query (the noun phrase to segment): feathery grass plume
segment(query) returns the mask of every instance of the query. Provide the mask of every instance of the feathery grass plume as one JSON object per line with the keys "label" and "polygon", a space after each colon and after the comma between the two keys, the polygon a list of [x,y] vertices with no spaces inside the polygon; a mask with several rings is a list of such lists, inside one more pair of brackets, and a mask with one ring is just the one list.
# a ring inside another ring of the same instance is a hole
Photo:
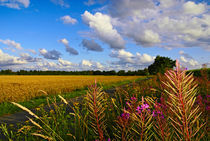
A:
{"label": "feathery grass plume", "polygon": [[27,108],[17,103],[13,102],[10,102],[13,104],[25,111],[27,112],[34,117],[38,119],[41,119],[39,117],[30,110]]}
{"label": "feathery grass plume", "polygon": [[105,110],[106,103],[106,99],[105,94],[102,90],[102,88],[98,87],[96,82],[95,80],[95,85],[89,87],[86,97],[86,101],[87,107],[89,114],[89,123],[91,127],[92,127],[94,132],[99,139],[101,141],[105,140],[106,128]]}
{"label": "feathery grass plume", "polygon": [[151,132],[151,128],[153,124],[152,118],[153,116],[151,112],[150,107],[147,103],[143,97],[142,96],[142,101],[140,102],[141,106],[140,104],[136,109],[136,112],[134,113],[132,113],[131,117],[133,121],[134,125],[132,128],[132,130],[136,133],[132,135],[135,135],[135,139],[137,139],[143,141],[151,140],[152,136],[153,136],[153,132]]}
{"label": "feathery grass plume", "polygon": [[157,103],[157,101],[154,105],[154,109],[152,113],[153,115],[154,122],[153,123],[153,128],[155,132],[154,136],[156,140],[163,141],[170,141],[171,139],[171,135],[169,126],[166,115],[167,115],[167,108],[164,104],[160,103]]}
{"label": "feathery grass plume", "polygon": [[168,97],[168,105],[170,109],[171,114],[169,114],[169,117],[171,125],[175,132],[174,138],[176,138],[176,140],[184,140],[189,141],[193,139],[199,140],[203,135],[203,134],[198,131],[203,127],[204,123],[199,123],[199,118],[201,114],[199,110],[199,106],[194,105],[196,99],[197,89],[197,85],[194,81],[193,75],[191,74],[186,75],[186,71],[180,69],[180,65],[177,59],[176,64],[176,70],[169,70],[164,74],[167,78],[167,80],[162,82],[165,86],[164,92]]}
{"label": "feathery grass plume", "polygon": [[68,105],[68,102],[65,100],[67,99],[65,99],[60,95],[57,96],[67,105]]}
{"label": "feathery grass plume", "polygon": [[[13,104],[17,106],[23,110],[27,112],[34,117],[40,121],[40,122],[44,125],[42,126],[36,122],[29,118],[29,119],[32,123],[33,124],[41,129],[43,133],[47,134],[50,138],[53,138],[53,140],[58,140],[63,141],[63,139],[59,136],[61,135],[59,135],[55,132],[56,131],[52,129],[48,122],[44,121],[44,118],[41,118],[39,117],[30,110],[27,108],[17,103],[13,102],[10,102]],[[55,102],[54,104],[56,104]]]}
{"label": "feathery grass plume", "polygon": [[47,140],[50,141],[55,140],[52,138],[38,133],[31,133],[31,135],[37,136]]}
{"label": "feathery grass plume", "polygon": [[38,127],[38,128],[43,129],[38,123],[31,119],[32,118],[27,117],[31,123]]}
{"label": "feathery grass plume", "polygon": [[114,137],[118,140],[126,141],[129,140],[133,140],[132,131],[131,132],[132,124],[133,126],[130,116],[130,114],[124,107],[123,112],[120,116],[118,116],[116,121],[115,119],[115,124],[113,126],[114,131],[113,133]]}
{"label": "feathery grass plume", "polygon": [[48,93],[47,92],[43,90],[39,90],[38,93],[40,92],[44,94],[46,96],[48,96]]}

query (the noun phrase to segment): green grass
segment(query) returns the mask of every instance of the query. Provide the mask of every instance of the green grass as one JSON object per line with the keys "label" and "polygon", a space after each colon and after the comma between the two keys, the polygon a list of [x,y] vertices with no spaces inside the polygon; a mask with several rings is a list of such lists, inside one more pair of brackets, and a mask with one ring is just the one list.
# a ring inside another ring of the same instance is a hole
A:
{"label": "green grass", "polygon": [[[21,105],[30,109],[33,109],[37,107],[42,104],[47,105],[46,96],[40,96],[42,97],[37,97],[32,99],[29,101],[19,102]],[[9,102],[2,102],[4,103],[0,103],[0,116],[6,115],[9,114],[13,114],[13,113],[21,111],[21,109],[14,105]],[[62,95],[65,99],[69,99],[81,96],[82,95],[86,94],[87,88],[88,87],[83,87],[85,88],[77,89],[69,93],[64,94]],[[104,90],[110,89],[116,87],[127,84],[133,82],[132,80],[125,80],[127,81],[122,81],[105,85],[102,85]],[[144,79],[147,77],[142,77],[137,79],[134,81],[139,81]],[[58,99],[56,95],[50,95],[49,97],[55,97]]]}

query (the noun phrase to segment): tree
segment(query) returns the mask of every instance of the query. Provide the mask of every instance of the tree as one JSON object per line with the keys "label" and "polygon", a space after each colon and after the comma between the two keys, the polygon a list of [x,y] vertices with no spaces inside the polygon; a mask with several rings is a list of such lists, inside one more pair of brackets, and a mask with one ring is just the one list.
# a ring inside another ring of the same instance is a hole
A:
{"label": "tree", "polygon": [[126,75],[125,74],[125,70],[121,70],[119,71],[118,71],[117,75],[122,76]]}
{"label": "tree", "polygon": [[163,74],[167,68],[168,69],[173,68],[175,65],[175,60],[173,60],[167,57],[163,57],[158,55],[155,59],[155,62],[148,67],[148,70],[150,74],[154,75],[158,73],[162,73]]}

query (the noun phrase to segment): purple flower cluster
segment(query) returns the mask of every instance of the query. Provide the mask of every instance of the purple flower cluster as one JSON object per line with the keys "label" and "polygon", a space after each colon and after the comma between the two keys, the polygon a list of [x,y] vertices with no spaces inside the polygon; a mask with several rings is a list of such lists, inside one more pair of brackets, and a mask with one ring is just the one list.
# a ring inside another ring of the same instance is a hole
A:
{"label": "purple flower cluster", "polygon": [[130,115],[131,114],[125,112],[121,114],[121,117],[125,120],[129,119]]}
{"label": "purple flower cluster", "polygon": [[132,102],[133,101],[136,101],[137,99],[137,98],[133,96],[134,97],[131,97]]}
{"label": "purple flower cluster", "polygon": [[151,110],[147,108],[149,108],[149,105],[147,104],[142,104],[141,107],[139,105],[136,109],[137,113],[139,114],[146,109]]}
{"label": "purple flower cluster", "polygon": [[163,115],[162,111],[156,110],[155,112],[155,110],[152,112],[153,116],[154,117],[155,117],[159,115],[162,119],[164,119],[164,115]]}
{"label": "purple flower cluster", "polygon": [[141,108],[142,110],[150,108],[149,107],[149,105],[148,104],[145,104],[141,105]]}
{"label": "purple flower cluster", "polygon": [[141,109],[139,105],[136,110],[139,115],[141,113]]}
{"label": "purple flower cluster", "polygon": [[160,116],[163,120],[164,118],[164,116],[162,110],[163,109],[165,108],[164,105],[163,105],[160,103],[156,103],[155,108],[156,109],[152,112],[153,116],[153,117]]}

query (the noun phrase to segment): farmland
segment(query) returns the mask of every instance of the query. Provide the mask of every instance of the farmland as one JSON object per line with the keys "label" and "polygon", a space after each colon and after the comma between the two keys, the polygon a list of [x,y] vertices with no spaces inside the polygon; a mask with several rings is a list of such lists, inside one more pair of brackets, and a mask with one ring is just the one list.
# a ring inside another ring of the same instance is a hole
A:
{"label": "farmland", "polygon": [[[9,102],[13,101],[17,102],[29,100],[35,97],[41,96],[47,93],[51,95],[56,94],[61,94],[68,93],[74,90],[83,88],[91,84],[96,80],[99,83],[106,85],[110,83],[113,83],[128,80],[134,80],[140,77],[138,76],[51,76],[15,76],[9,76],[3,75],[1,76],[0,77],[0,103],[3,102]],[[46,93],[43,93],[43,91],[46,92]]]}

